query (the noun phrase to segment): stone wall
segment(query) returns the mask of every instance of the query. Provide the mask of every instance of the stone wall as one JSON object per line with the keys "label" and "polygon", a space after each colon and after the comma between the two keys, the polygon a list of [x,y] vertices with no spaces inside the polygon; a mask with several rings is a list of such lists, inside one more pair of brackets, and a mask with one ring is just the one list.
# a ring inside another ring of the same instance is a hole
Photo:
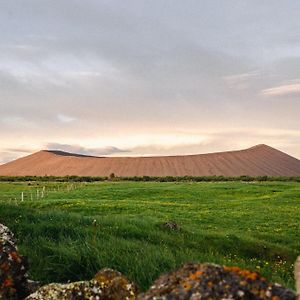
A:
{"label": "stone wall", "polygon": [[[28,268],[26,260],[19,252],[16,245],[16,240],[12,232],[5,226],[0,223],[0,300],[20,299],[33,300],[101,300],[149,300],[222,299],[250,299],[289,300],[296,299],[296,293],[278,284],[270,283],[256,272],[241,269],[237,267],[229,267],[206,263],[202,264],[188,263],[175,271],[161,276],[156,280],[147,292],[139,293],[136,285],[119,272],[111,269],[102,269],[90,280],[64,284],[54,283],[43,286],[28,279],[27,272]],[[300,257],[295,266],[295,276],[297,283],[297,289],[299,293],[300,263]]]}

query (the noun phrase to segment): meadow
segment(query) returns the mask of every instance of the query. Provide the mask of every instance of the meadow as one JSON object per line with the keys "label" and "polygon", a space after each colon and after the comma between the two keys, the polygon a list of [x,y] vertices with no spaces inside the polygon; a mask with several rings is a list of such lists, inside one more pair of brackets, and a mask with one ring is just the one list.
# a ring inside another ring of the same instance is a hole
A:
{"label": "meadow", "polygon": [[[44,282],[62,282],[89,279],[101,268],[108,267],[116,269],[138,284],[141,290],[145,290],[160,274],[172,270],[186,262],[210,262],[229,265],[236,265],[257,271],[270,280],[294,288],[293,264],[300,251],[300,221],[300,182],[255,181],[247,182],[238,181],[220,182],[135,182],[131,181],[75,182],[32,182],[0,182],[0,222],[8,226],[17,236],[20,253],[28,257],[30,265],[30,278]],[[163,225],[169,220],[173,220],[180,226],[180,230],[171,230]]]}

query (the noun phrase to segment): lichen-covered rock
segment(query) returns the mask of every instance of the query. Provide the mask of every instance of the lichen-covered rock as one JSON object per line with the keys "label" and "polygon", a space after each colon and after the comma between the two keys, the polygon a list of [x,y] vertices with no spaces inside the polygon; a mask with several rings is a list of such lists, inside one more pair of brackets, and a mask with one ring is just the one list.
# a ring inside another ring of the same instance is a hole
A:
{"label": "lichen-covered rock", "polygon": [[257,300],[261,299],[278,300],[295,300],[295,293],[277,284],[270,284],[256,272],[241,269],[237,267],[228,267],[211,264],[186,264],[175,272],[164,275],[154,282],[153,286],[145,293],[138,296],[138,300],[180,300],[191,299],[195,300],[199,299],[203,300],[208,299],[248,299]]}
{"label": "lichen-covered rock", "polygon": [[4,225],[0,223],[0,240],[4,242],[5,241],[9,242],[14,246],[16,246],[16,240],[13,233],[9,230],[9,228]]}
{"label": "lichen-covered rock", "polygon": [[27,276],[26,278],[27,264],[26,259],[19,254],[15,242],[16,242],[13,233],[5,226],[0,223],[0,300],[13,299],[21,299],[26,295]]}
{"label": "lichen-covered rock", "polygon": [[132,299],[136,299],[137,291],[137,286],[133,283],[128,281],[128,279],[119,272],[108,268],[106,268],[101,270],[96,274],[94,278],[102,288],[103,290],[104,299],[120,300],[125,299],[131,300]]}
{"label": "lichen-covered rock", "polygon": [[77,300],[87,300],[85,299],[94,300],[131,300],[136,299],[137,290],[134,284],[129,282],[121,273],[110,269],[104,269],[96,274],[95,278],[90,281],[84,281],[65,284],[50,284],[42,287],[25,299],[28,300],[70,300],[68,299]]}
{"label": "lichen-covered rock", "polygon": [[91,281],[83,281],[79,282],[75,282],[67,284],[62,284],[54,283],[43,286],[34,293],[28,296],[25,300],[61,300],[66,299],[64,300],[70,299],[74,300],[85,299],[104,299],[100,297],[102,292],[101,288],[97,282]]}
{"label": "lichen-covered rock", "polygon": [[165,221],[164,226],[165,228],[175,231],[179,231],[181,229],[179,225],[174,221],[172,220],[170,220],[166,222]]}

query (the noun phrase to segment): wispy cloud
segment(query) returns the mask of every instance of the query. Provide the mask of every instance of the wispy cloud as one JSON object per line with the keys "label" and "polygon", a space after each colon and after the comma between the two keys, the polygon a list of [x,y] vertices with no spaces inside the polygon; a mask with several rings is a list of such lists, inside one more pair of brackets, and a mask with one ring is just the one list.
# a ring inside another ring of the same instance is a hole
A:
{"label": "wispy cloud", "polygon": [[32,153],[37,151],[36,149],[30,148],[5,148],[7,149],[3,149],[3,151],[0,151],[0,164],[3,164],[14,160],[27,155],[32,154]]}
{"label": "wispy cloud", "polygon": [[0,119],[0,125],[2,125],[2,128],[9,127],[7,128],[14,129],[20,129],[20,128],[29,130],[35,127],[35,122],[26,117],[13,115],[7,115],[1,118]]}
{"label": "wispy cloud", "polygon": [[[216,131],[203,132],[199,131],[181,133],[176,136],[149,136],[145,139],[137,138],[130,141],[124,139],[122,143],[117,139],[102,141],[104,145],[114,144],[117,146],[92,146],[92,144],[86,144],[84,140],[81,141],[81,145],[72,142],[66,143],[46,143],[43,148],[32,145],[24,145],[21,147],[6,147],[0,154],[0,162],[4,163],[9,161],[38,151],[42,149],[53,150],[59,150],[72,153],[94,156],[130,156],[173,155],[180,155],[197,154],[220,151],[243,149],[259,144],[263,143],[279,149],[299,158],[298,146],[300,141],[300,130],[290,130],[274,128],[270,129],[258,128],[254,129],[244,128],[233,128],[226,130],[220,128]],[[126,138],[130,140],[130,135]]]}
{"label": "wispy cloud", "polygon": [[269,97],[276,96],[274,97],[281,96],[285,96],[300,95],[300,83],[295,83],[297,84],[287,84],[274,87],[262,90],[262,95],[268,97]]}
{"label": "wispy cloud", "polygon": [[250,79],[256,78],[260,75],[259,71],[255,70],[257,71],[253,71],[245,73],[231,75],[225,76],[223,78],[225,81],[231,84],[240,83],[238,82],[246,81]]}
{"label": "wispy cloud", "polygon": [[6,152],[0,152],[0,164],[4,164],[8,162],[16,159],[17,157],[18,159],[18,155],[12,154],[14,153]]}
{"label": "wispy cloud", "polygon": [[29,154],[33,152],[35,150],[31,148],[32,149],[26,148],[9,148],[4,150],[10,153],[25,153]]}
{"label": "wispy cloud", "polygon": [[4,117],[0,120],[5,124],[11,124],[15,125],[17,124],[21,124],[25,121],[24,118],[16,116],[7,116],[5,117]]}
{"label": "wispy cloud", "polygon": [[63,114],[58,114],[57,117],[58,121],[60,121],[62,123],[70,123],[75,121],[76,119],[76,118]]}
{"label": "wispy cloud", "polygon": [[224,76],[222,78],[230,88],[232,88],[240,90],[244,90],[251,86],[251,83],[260,76],[260,72],[257,70],[253,71],[244,73],[230,75]]}
{"label": "wispy cloud", "polygon": [[97,156],[106,155],[110,155],[119,153],[130,152],[129,150],[123,149],[118,148],[113,146],[109,146],[101,148],[91,148],[83,147],[79,145],[62,144],[58,143],[50,143],[46,145],[47,150],[59,150],[67,152],[85,155]]}

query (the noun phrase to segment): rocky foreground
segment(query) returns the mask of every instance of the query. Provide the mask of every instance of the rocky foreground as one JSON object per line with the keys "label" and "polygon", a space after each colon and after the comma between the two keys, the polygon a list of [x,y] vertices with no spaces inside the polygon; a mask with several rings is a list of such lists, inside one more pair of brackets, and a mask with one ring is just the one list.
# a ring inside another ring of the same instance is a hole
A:
{"label": "rocky foreground", "polygon": [[[54,283],[42,286],[35,282],[29,280],[27,274],[28,266],[26,260],[18,251],[15,238],[12,232],[5,226],[0,223],[0,300],[12,299],[41,300],[83,300],[87,299],[92,300],[179,300],[191,299],[195,300],[200,299],[253,299],[288,300],[296,299],[296,294],[292,291],[280,285],[270,283],[256,272],[241,269],[237,267],[229,267],[210,264],[197,264],[193,263],[187,264],[175,271],[168,274],[163,275],[155,281],[148,291],[144,293],[139,293],[135,284],[131,282],[119,272],[109,269],[102,269],[90,281],[83,281],[64,284]],[[297,280],[299,277],[298,270],[295,275]]]}

